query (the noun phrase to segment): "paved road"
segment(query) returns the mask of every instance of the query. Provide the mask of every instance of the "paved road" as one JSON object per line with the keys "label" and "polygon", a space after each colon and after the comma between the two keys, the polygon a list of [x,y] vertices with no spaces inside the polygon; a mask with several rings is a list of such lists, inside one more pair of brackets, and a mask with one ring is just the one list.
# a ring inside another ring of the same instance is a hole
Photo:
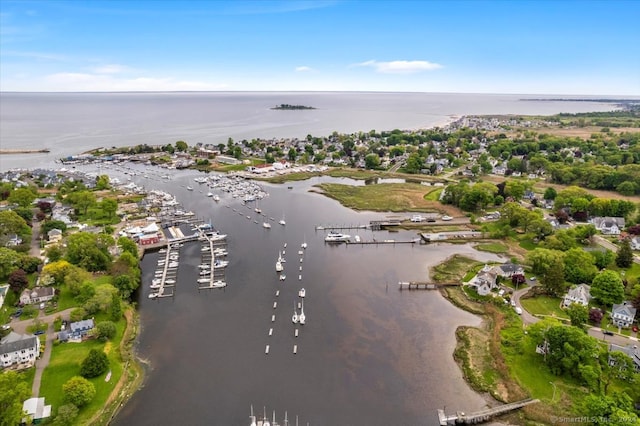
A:
{"label": "paved road", "polygon": [[[613,251],[611,252],[617,253],[617,252],[619,248],[618,246],[612,243],[605,238],[599,235],[594,235],[594,241],[598,244],[607,249]],[[633,254],[633,259],[635,263],[640,263],[640,256]]]}

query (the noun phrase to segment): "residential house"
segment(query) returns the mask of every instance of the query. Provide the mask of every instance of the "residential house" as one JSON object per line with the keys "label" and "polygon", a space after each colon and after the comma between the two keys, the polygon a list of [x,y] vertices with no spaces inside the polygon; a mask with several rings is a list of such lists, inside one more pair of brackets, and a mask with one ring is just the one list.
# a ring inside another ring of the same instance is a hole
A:
{"label": "residential house", "polygon": [[47,234],[48,240],[50,242],[57,242],[61,240],[62,238],[62,231],[56,228],[49,230]]}
{"label": "residential house", "polygon": [[40,341],[37,336],[30,334],[19,334],[12,331],[6,336],[0,340],[0,365],[4,368],[21,364],[25,367],[31,367],[40,354]]}
{"label": "residential house", "polygon": [[[612,352],[616,351],[624,353],[632,359],[634,363],[634,367],[637,372],[640,372],[640,349],[637,344],[632,344],[625,346],[621,346],[614,344],[610,344],[609,351]],[[613,365],[612,359],[609,359],[609,364]]]}
{"label": "residential house", "polygon": [[640,237],[635,237],[630,240],[630,242],[632,250],[640,250]]}
{"label": "residential house", "polygon": [[25,289],[22,293],[20,297],[20,303],[25,305],[34,304],[45,302],[51,300],[55,295],[55,289],[51,287],[35,287],[32,289]]}
{"label": "residential house", "polygon": [[89,319],[83,320],[71,323],[69,327],[70,327],[70,338],[75,339],[80,339],[87,335],[87,333],[95,327],[93,318]]}
{"label": "residential house", "polygon": [[593,224],[597,230],[606,235],[619,235],[621,231],[625,226],[625,219],[621,217],[594,217],[588,221]]}
{"label": "residential house", "polygon": [[39,424],[42,420],[51,416],[51,405],[45,405],[45,397],[38,398],[34,397],[35,398],[30,398],[24,401],[23,406],[23,413],[27,416],[22,419],[23,424],[32,424],[27,421],[28,419],[34,424]]}
{"label": "residential house", "polygon": [[588,306],[589,302],[591,298],[590,291],[590,286],[585,284],[581,284],[571,288],[564,297],[562,305],[566,307],[570,306],[573,303],[577,303],[583,306]]}
{"label": "residential house", "polygon": [[0,308],[2,307],[5,298],[9,288],[9,285],[3,285],[1,286],[0,287]]}
{"label": "residential house", "polygon": [[617,326],[626,328],[630,326],[633,322],[636,314],[636,310],[629,301],[625,301],[620,304],[614,304],[612,307],[611,316],[611,320],[613,324]]}
{"label": "residential house", "polygon": [[496,275],[500,276],[504,278],[510,278],[514,275],[520,274],[524,274],[524,270],[522,266],[516,264],[510,263],[505,263],[500,265],[494,266],[493,269],[495,271]]}
{"label": "residential house", "polygon": [[496,282],[497,274],[493,267],[486,265],[468,282],[468,285],[476,289],[479,295],[484,296],[489,294],[491,290],[497,287]]}

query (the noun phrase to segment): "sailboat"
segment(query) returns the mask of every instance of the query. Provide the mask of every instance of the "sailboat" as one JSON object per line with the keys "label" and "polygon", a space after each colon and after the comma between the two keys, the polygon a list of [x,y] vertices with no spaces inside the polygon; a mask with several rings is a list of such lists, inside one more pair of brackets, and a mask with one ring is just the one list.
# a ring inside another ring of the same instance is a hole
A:
{"label": "sailboat", "polygon": [[299,291],[299,297],[304,298],[306,296],[306,292],[304,288],[301,288]]}
{"label": "sailboat", "polygon": [[263,417],[264,420],[263,421],[262,426],[270,426],[270,424],[267,417],[266,416],[266,408],[264,408]]}
{"label": "sailboat", "polygon": [[251,413],[250,418],[251,422],[250,426],[257,426],[256,419],[256,417],[253,412],[253,407],[251,404]]}
{"label": "sailboat", "polygon": [[283,271],[282,258],[281,253],[279,253],[279,256],[275,266],[276,272],[280,272]]}
{"label": "sailboat", "polygon": [[292,321],[295,325],[296,324],[299,322],[299,317],[296,310],[295,301],[294,302],[294,313],[292,317]]}
{"label": "sailboat", "polygon": [[286,222],[284,216],[284,212],[283,215],[279,222],[279,224],[285,226],[286,224]]}
{"label": "sailboat", "polygon": [[306,237],[305,235],[302,245],[301,243],[301,248],[304,249],[306,249],[307,248]]}
{"label": "sailboat", "polygon": [[256,202],[256,206],[254,210],[256,213],[261,214],[262,212],[262,211],[258,206],[257,200]]}
{"label": "sailboat", "polygon": [[301,325],[304,325],[306,321],[306,317],[304,313],[304,299],[302,299],[301,312],[298,318],[298,320]]}

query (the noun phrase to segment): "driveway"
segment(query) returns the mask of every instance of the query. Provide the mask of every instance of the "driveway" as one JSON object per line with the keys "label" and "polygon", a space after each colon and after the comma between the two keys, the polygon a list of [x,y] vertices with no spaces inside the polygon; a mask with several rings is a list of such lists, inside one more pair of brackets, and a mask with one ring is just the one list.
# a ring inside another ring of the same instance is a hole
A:
{"label": "driveway", "polygon": [[531,314],[523,308],[520,302],[521,297],[527,293],[535,284],[531,285],[532,286],[527,285],[523,285],[523,287],[513,292],[511,300],[515,302],[516,306],[521,308],[522,312],[521,317],[524,324],[527,325],[535,323],[539,321],[540,319]]}

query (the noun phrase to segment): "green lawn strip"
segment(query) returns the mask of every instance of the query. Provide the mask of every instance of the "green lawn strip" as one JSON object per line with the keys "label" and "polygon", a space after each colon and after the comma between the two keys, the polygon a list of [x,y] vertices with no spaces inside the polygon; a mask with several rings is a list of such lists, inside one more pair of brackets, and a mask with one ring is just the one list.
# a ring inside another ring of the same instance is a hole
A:
{"label": "green lawn strip", "polygon": [[318,172],[293,172],[282,175],[278,175],[265,178],[256,178],[256,180],[260,180],[272,183],[278,184],[282,184],[287,182],[300,181],[306,180],[312,177],[322,175]]}
{"label": "green lawn strip", "polygon": [[[119,348],[126,322],[122,320],[116,324],[117,332],[113,341],[105,343],[94,340],[90,340],[79,343],[66,343],[54,344],[49,364],[43,373],[39,396],[46,398],[47,403],[52,405],[54,413],[62,405],[64,405],[62,390],[62,385],[72,377],[79,375],[81,362],[87,355],[91,349],[103,350],[108,347],[108,356],[112,373],[110,381],[105,383],[106,373],[88,380],[94,384],[96,391],[96,395],[90,403],[81,409],[77,423],[81,424],[83,419],[88,419],[98,410],[102,408],[121,375],[123,367],[120,357]],[[97,316],[96,323],[104,320]]]}
{"label": "green lawn strip", "polygon": [[499,243],[481,243],[483,244],[478,244],[473,247],[477,250],[493,253],[498,254],[500,254],[507,253],[509,249],[506,245]]}
{"label": "green lawn strip", "polygon": [[520,241],[519,246],[527,250],[534,250],[537,246],[532,239],[524,239]]}
{"label": "green lawn strip", "polygon": [[459,282],[463,280],[472,268],[477,267],[480,263],[472,259],[458,255],[454,255],[442,263],[432,268],[430,274],[431,279],[436,282]]}
{"label": "green lawn strip", "polygon": [[418,211],[433,210],[433,202],[427,201],[423,198],[426,191],[426,187],[422,185],[413,183],[401,183],[393,184],[387,183],[364,186],[358,186],[330,183],[325,183],[314,186],[321,188],[327,196],[337,200],[346,207],[358,210],[389,211],[401,212],[408,211]]}
{"label": "green lawn strip", "polygon": [[569,319],[568,315],[560,307],[561,299],[559,298],[542,295],[530,298],[522,298],[520,301],[525,310],[534,315],[554,316],[560,319]]}
{"label": "green lawn strip", "polygon": [[426,194],[424,198],[427,200],[434,201],[439,201],[440,197],[441,192],[442,194],[443,189],[441,188],[437,188]]}

